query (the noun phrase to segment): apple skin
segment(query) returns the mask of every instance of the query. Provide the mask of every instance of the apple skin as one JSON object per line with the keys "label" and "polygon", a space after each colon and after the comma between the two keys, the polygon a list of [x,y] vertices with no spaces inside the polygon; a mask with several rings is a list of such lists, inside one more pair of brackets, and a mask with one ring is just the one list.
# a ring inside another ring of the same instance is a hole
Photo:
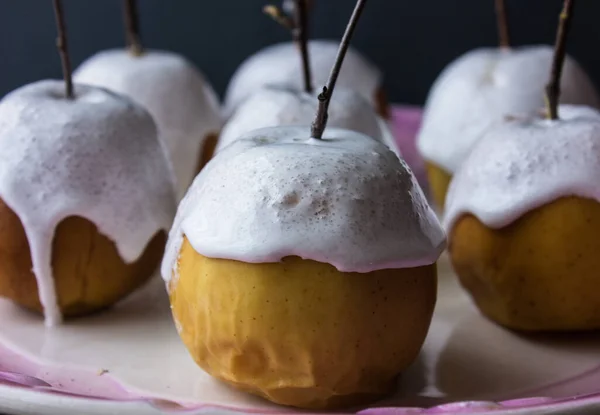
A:
{"label": "apple skin", "polygon": [[[52,246],[52,269],[59,307],[64,317],[75,317],[90,314],[112,305],[144,284],[153,274],[161,259],[166,239],[165,231],[156,234],[147,245],[141,257],[132,264],[127,264],[121,259],[114,242],[99,232],[96,226],[87,219],[73,216],[65,219],[57,226]],[[0,199],[0,296],[7,298],[24,307],[39,313],[44,311],[39,299],[37,282],[32,270],[32,264],[29,244],[19,217]]]}
{"label": "apple skin", "polygon": [[436,207],[441,211],[443,210],[445,203],[446,197],[452,178],[451,174],[439,167],[435,164],[427,161],[425,164],[430,193]]}
{"label": "apple skin", "polygon": [[185,237],[169,289],[173,315],[181,338],[198,365],[211,375],[235,387],[283,405],[314,409],[337,408],[371,401],[393,390],[395,379],[417,356],[428,331],[436,299],[436,264],[415,268],[382,270],[365,274],[340,272],[331,265],[289,256],[278,263],[251,264],[232,260],[207,258],[197,253]]}
{"label": "apple skin", "polygon": [[600,230],[600,203],[594,200],[577,197],[564,197],[529,212],[508,226],[492,230],[472,215],[465,215],[458,219],[450,234],[449,252],[452,263],[462,284],[469,292],[480,310],[493,321],[512,329],[526,331],[557,331],[592,330],[600,328],[600,292],[596,289],[599,281],[600,259],[600,239],[596,238]]}

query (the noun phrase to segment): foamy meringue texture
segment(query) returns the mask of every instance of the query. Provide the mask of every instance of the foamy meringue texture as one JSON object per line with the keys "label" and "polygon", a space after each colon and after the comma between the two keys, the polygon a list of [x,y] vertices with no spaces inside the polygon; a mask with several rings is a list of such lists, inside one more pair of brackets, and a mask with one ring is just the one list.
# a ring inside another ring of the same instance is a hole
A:
{"label": "foamy meringue texture", "polygon": [[296,256],[334,265],[338,270],[346,272],[368,272],[381,269],[412,267],[435,263],[445,246],[445,234],[408,166],[384,145],[360,133],[334,128],[328,129],[323,140],[311,139],[309,127],[279,127],[252,131],[220,152],[197,177],[180,206],[171,232],[162,266],[162,277],[168,281],[172,277],[184,234],[198,253],[211,258],[224,258],[252,263],[277,262],[287,256]]}
{"label": "foamy meringue texture", "polygon": [[[283,87],[269,86],[256,91],[240,105],[225,125],[220,136],[216,150],[219,151],[236,140],[244,134],[254,130],[268,127],[300,125],[309,125],[314,121],[317,105],[317,92],[312,94]],[[328,128],[343,128],[362,133],[384,143],[397,154],[401,155],[388,125],[375,111],[368,101],[355,91],[347,88],[336,88],[330,103],[328,123]]]}
{"label": "foamy meringue texture", "polygon": [[160,230],[168,230],[175,214],[176,202],[167,161],[158,139],[155,125],[150,115],[142,108],[128,99],[103,89],[75,84],[75,100],[64,98],[64,82],[48,80],[27,85],[8,94],[0,103],[0,197],[20,218],[30,245],[31,257],[47,324],[52,325],[61,321],[52,274],[52,244],[56,226],[64,219],[71,216],[84,217],[97,225],[99,231],[114,241],[123,260],[129,263],[134,262],[143,252],[150,239]]}
{"label": "foamy meringue texture", "polygon": [[508,225],[528,212],[562,197],[575,196],[600,200],[600,112],[589,107],[564,105],[560,107],[560,120],[552,121],[535,116],[508,121],[490,131],[474,149],[452,181],[447,198],[444,225],[449,234],[457,220],[464,214],[473,214],[487,226],[493,228],[500,228]]}
{"label": "foamy meringue texture", "polygon": [[[304,80],[302,71],[301,58],[296,44],[292,42],[286,42],[273,45],[263,49],[245,60],[232,77],[225,95],[224,106],[226,116],[230,116],[237,107],[254,92],[268,85],[276,85],[298,90],[303,89]],[[382,75],[378,68],[356,49],[350,48],[347,53],[341,70],[337,85],[355,90],[375,106],[375,98],[382,81]],[[319,88],[326,84],[339,50],[339,41],[327,40],[311,40],[308,45],[314,88]]]}
{"label": "foamy meringue texture", "polygon": [[[460,57],[446,68],[434,84],[426,103],[422,128],[417,139],[418,148],[423,157],[453,174],[465,159],[477,141],[491,128],[500,123],[508,116],[533,112],[544,106],[544,88],[549,78],[553,49],[546,45],[515,48],[507,50],[495,48],[476,49]],[[561,91],[561,103],[593,106],[597,107],[600,102],[592,81],[575,60],[567,56],[563,71]]]}
{"label": "foamy meringue texture", "polygon": [[125,50],[119,49],[100,52],[87,60],[75,71],[74,78],[76,82],[103,87],[128,96],[146,108],[152,115],[159,128],[159,135],[166,148],[176,180],[178,196],[182,197],[196,175],[204,140],[211,134],[218,134],[222,124],[218,99],[213,89],[196,67],[183,57],[174,53],[163,51],[147,51],[138,57]]}

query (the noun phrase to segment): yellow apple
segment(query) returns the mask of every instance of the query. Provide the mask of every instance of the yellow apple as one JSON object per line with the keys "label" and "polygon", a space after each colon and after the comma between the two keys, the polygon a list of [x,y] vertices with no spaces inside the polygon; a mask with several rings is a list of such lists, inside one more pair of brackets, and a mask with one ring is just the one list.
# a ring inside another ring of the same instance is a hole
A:
{"label": "yellow apple", "polygon": [[169,288],[173,314],[181,337],[197,364],[213,376],[236,387],[280,404],[313,409],[333,408],[369,401],[392,390],[396,376],[416,358],[427,334],[436,298],[436,264],[416,268],[380,270],[368,273],[345,273],[328,264],[288,256],[280,262],[253,264],[233,260],[208,258],[196,252],[185,237]]}
{"label": "yellow apple", "polygon": [[[119,255],[115,243],[100,233],[94,224],[88,220],[80,217],[68,217],[57,226],[52,246],[52,267],[58,302],[62,314],[66,317],[81,316],[108,307],[129,294],[148,280],[160,261],[166,239],[165,231],[157,233],[146,247],[142,256],[132,264],[126,264]],[[0,200],[0,295],[36,312],[44,312],[39,299],[37,283],[33,271],[29,244],[23,227],[18,217],[5,203]]]}
{"label": "yellow apple", "polygon": [[450,173],[432,162],[426,162],[426,169],[431,195],[435,204],[440,210],[444,208],[447,193],[452,177]]}
{"label": "yellow apple", "polygon": [[563,197],[527,213],[510,225],[497,229],[489,228],[471,214],[460,216],[449,233],[449,251],[452,262],[463,286],[467,289],[482,312],[491,319],[511,329],[532,331],[600,329],[600,293],[598,289],[600,264],[600,240],[597,236],[600,231],[600,203],[594,200],[577,197]]}

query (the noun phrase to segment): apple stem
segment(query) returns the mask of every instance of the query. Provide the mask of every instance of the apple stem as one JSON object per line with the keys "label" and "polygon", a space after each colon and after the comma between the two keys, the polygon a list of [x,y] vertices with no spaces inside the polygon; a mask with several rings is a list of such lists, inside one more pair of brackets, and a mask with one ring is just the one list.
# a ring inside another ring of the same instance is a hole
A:
{"label": "apple stem", "polygon": [[74,97],[71,64],[66,33],[66,26],[62,2],[61,0],[53,0],[54,11],[58,35],[56,40],[56,44],[61,60],[63,75],[65,83],[65,95],[67,99],[73,99]]}
{"label": "apple stem", "polygon": [[308,48],[308,0],[293,0],[293,2],[284,2],[284,7],[287,13],[293,14],[293,19],[278,7],[273,5],[268,5],[263,8],[263,12],[271,17],[275,21],[290,31],[294,42],[297,46],[300,52],[305,93],[311,93],[313,89],[312,82],[312,78]]}
{"label": "apple stem", "polygon": [[345,56],[350,45],[351,40],[359,19],[366,4],[367,0],[358,0],[340,44],[337,56],[334,65],[331,70],[327,84],[318,96],[318,107],[314,122],[312,123],[311,132],[312,138],[321,139],[325,130],[328,119],[328,111],[330,102]]}
{"label": "apple stem", "polygon": [[546,102],[548,118],[551,120],[556,120],[559,118],[558,111],[560,92],[560,84],[564,63],[566,56],[566,48],[567,38],[570,30],[575,0],[564,0],[564,5],[560,15],[555,47],[554,56],[551,69],[550,80],[546,87]]}
{"label": "apple stem", "polygon": [[137,0],[124,0],[124,18],[126,30],[126,44],[131,54],[135,56],[140,56],[143,52],[143,48],[141,42],[139,23],[139,14]]}
{"label": "apple stem", "polygon": [[505,0],[495,0],[496,11],[497,23],[499,42],[499,46],[506,49],[510,48],[510,33],[509,29],[507,9]]}
{"label": "apple stem", "polygon": [[312,93],[313,89],[312,82],[312,75],[310,65],[310,60],[308,48],[308,6],[306,0],[296,0],[295,5],[295,14],[294,12],[295,27],[293,31],[294,42],[298,45],[300,51],[303,71],[304,87],[305,92]]}

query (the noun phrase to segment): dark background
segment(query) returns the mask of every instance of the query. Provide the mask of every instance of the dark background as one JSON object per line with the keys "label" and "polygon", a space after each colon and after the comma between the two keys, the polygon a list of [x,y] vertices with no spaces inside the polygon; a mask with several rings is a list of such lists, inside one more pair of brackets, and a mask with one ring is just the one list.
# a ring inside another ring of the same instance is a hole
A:
{"label": "dark background", "polygon": [[[370,0],[353,43],[385,71],[388,93],[393,101],[418,104],[424,101],[429,87],[442,68],[455,57],[472,48],[497,43],[493,0]],[[147,47],[173,50],[184,54],[197,64],[221,94],[238,64],[248,55],[268,44],[289,39],[288,33],[260,13],[267,0],[139,0],[143,41]],[[51,0],[0,0],[0,96],[25,83],[44,78],[61,76],[59,60],[54,47],[55,28]],[[122,46],[121,0],[64,0],[72,56],[74,67],[97,50]],[[553,43],[561,0],[507,0],[510,10],[512,36],[514,44]],[[573,29],[568,49],[591,73],[600,86],[600,0],[578,0]],[[312,27],[312,37],[340,38],[354,4],[354,0],[315,0]]]}

